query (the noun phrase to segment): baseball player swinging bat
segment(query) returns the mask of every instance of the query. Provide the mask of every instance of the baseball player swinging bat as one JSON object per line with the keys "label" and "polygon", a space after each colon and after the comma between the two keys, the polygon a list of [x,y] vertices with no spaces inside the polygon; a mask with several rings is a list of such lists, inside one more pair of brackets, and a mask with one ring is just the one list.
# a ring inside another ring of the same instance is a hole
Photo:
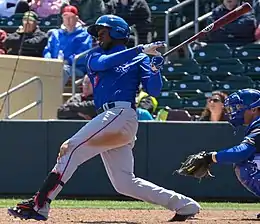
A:
{"label": "baseball player swinging bat", "polygon": [[176,46],[165,53],[164,52],[163,57],[165,57],[187,44],[191,43],[199,38],[203,37],[205,35],[210,32],[214,31],[222,27],[223,26],[228,24],[235,20],[244,14],[250,12],[252,9],[251,5],[249,3],[245,3],[240,6],[236,8],[217,20],[213,23],[212,23],[202,30],[185,41]]}

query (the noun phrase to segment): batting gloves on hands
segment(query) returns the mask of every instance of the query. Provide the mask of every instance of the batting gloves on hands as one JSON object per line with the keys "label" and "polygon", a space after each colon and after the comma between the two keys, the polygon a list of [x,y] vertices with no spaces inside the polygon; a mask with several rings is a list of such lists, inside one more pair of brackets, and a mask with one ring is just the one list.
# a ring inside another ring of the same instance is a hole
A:
{"label": "batting gloves on hands", "polygon": [[153,43],[148,44],[140,45],[142,48],[142,52],[146,54],[151,55],[159,56],[162,54],[156,50],[158,49],[156,48],[165,47],[166,45],[164,41],[158,41]]}
{"label": "batting gloves on hands", "polygon": [[152,57],[151,61],[151,65],[153,70],[158,70],[162,68],[164,63],[164,58],[161,56],[156,56]]}

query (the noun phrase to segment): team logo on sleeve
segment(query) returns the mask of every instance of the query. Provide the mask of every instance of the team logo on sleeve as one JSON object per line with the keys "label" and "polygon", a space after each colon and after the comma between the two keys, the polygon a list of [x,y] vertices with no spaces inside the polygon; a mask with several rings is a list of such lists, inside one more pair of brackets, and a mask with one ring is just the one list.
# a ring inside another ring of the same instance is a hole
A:
{"label": "team logo on sleeve", "polygon": [[126,63],[127,64],[120,65],[122,66],[115,67],[115,72],[123,74],[125,74],[129,71],[130,67],[130,65]]}

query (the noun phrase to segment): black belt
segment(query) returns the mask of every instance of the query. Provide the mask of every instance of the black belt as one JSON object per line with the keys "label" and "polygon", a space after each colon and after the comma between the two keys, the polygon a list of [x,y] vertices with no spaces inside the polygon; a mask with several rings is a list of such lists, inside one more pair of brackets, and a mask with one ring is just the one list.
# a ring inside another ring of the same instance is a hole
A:
{"label": "black belt", "polygon": [[[111,103],[107,103],[102,106],[102,107],[101,107],[97,110],[97,114],[101,114],[102,113],[106,110],[114,108],[116,106],[114,102],[109,102]],[[134,104],[132,102],[131,105],[131,109],[132,107],[135,111],[136,108]],[[106,109],[103,108],[103,107],[105,105]]]}

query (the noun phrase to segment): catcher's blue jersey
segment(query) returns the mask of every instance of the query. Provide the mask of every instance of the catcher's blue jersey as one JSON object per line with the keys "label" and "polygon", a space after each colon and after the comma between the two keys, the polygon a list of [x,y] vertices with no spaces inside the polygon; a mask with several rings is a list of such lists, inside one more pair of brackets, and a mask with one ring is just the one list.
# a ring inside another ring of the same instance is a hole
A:
{"label": "catcher's blue jersey", "polygon": [[[260,154],[260,117],[259,117],[253,121],[248,127],[246,131],[245,137],[243,141],[245,143],[247,143],[255,147],[255,154]],[[253,154],[252,156],[251,160],[253,158]]]}
{"label": "catcher's blue jersey", "polygon": [[162,85],[162,80],[160,72],[152,72],[150,64],[150,59],[146,54],[140,53],[141,51],[140,47],[136,47],[128,49],[123,45],[118,45],[107,51],[105,51],[99,47],[92,50],[86,58],[87,64],[87,73],[93,86],[94,98],[95,105],[98,110],[104,103],[119,101],[126,101],[135,104],[136,93],[139,87],[140,81],[144,89],[149,95],[155,96],[159,95]]}
{"label": "catcher's blue jersey", "polygon": [[237,176],[240,181],[246,188],[257,196],[260,197],[260,117],[259,117],[251,123],[247,128],[245,137],[243,141],[243,143],[253,146],[255,150],[252,154],[248,159],[246,157],[245,161],[240,163],[235,166],[235,172]]}

